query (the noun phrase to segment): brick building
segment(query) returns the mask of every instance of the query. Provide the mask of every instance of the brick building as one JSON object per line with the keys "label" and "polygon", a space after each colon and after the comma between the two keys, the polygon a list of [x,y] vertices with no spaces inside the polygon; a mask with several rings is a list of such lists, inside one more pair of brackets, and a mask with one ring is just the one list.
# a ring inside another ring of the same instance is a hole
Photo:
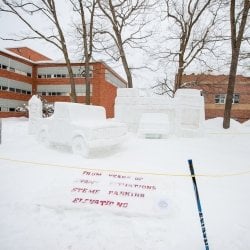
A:
{"label": "brick building", "polygon": [[[184,87],[199,89],[201,89],[205,99],[205,114],[207,119],[218,117],[223,117],[227,90],[228,80],[228,76],[224,75],[200,74],[193,74],[189,75],[183,75],[183,83]],[[250,77],[246,77],[239,74],[236,78],[236,82],[235,87],[234,96],[231,114],[231,118],[243,122],[250,119]]]}
{"label": "brick building", "polygon": [[[15,108],[25,103],[26,104],[33,94],[41,94],[48,102],[63,101],[70,101],[70,88],[68,72],[65,62],[54,61],[47,57],[27,47],[21,47],[17,48],[11,48],[4,50],[0,50],[0,117],[22,116],[23,114],[15,112]],[[114,116],[114,105],[116,94],[116,89],[126,87],[128,83],[102,61],[98,61],[90,63],[91,83],[91,104],[105,107],[108,118]],[[77,62],[73,62],[72,67],[75,80],[77,98],[77,102],[84,103],[86,90],[84,74],[84,63]]]}

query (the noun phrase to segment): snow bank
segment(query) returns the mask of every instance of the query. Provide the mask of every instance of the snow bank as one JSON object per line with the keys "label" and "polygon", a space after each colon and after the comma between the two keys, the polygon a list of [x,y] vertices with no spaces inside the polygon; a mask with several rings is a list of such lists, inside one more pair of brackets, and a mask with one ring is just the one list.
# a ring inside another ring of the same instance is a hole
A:
{"label": "snow bank", "polygon": [[250,120],[248,120],[242,124],[245,125],[243,126],[250,127]]}
{"label": "snow bank", "polygon": [[216,117],[218,118],[209,119],[204,122],[204,127],[207,134],[219,134],[217,133],[224,134],[231,134],[236,133],[240,134],[245,133],[250,133],[250,127],[247,127],[244,122],[242,125],[240,122],[233,120],[235,119],[230,119],[230,128],[226,129],[223,128],[223,118],[221,117]]}

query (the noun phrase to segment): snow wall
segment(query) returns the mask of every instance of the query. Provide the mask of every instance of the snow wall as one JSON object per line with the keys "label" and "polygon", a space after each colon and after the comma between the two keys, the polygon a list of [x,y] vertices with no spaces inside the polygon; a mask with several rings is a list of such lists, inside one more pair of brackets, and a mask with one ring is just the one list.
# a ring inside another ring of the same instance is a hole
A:
{"label": "snow wall", "polygon": [[202,136],[204,132],[203,125],[205,119],[204,98],[201,94],[200,90],[192,89],[180,89],[176,91],[174,99],[166,96],[161,96],[153,94],[150,90],[131,88],[117,88],[117,96],[115,102],[115,118],[119,121],[127,124],[129,131],[137,133],[140,121],[143,114],[156,113],[163,113],[168,115],[169,121],[169,134],[173,134],[177,136],[185,137]]}

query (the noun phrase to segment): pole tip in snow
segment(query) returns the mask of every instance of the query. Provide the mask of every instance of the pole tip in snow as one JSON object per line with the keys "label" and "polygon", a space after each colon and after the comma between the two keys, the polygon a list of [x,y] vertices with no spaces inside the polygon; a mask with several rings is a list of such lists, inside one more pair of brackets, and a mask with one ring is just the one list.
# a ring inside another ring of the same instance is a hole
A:
{"label": "pole tip in snow", "polygon": [[189,165],[192,164],[192,159],[189,159],[188,161]]}

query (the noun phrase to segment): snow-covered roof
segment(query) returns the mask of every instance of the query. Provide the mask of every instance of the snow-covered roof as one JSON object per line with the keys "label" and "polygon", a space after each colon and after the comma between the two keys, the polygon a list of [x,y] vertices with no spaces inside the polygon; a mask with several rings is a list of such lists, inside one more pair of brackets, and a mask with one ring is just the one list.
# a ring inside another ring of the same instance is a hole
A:
{"label": "snow-covered roof", "polygon": [[0,52],[2,52],[11,56],[21,59],[30,63],[35,63],[35,62],[19,55],[15,53],[8,50],[9,49],[0,48]]}

